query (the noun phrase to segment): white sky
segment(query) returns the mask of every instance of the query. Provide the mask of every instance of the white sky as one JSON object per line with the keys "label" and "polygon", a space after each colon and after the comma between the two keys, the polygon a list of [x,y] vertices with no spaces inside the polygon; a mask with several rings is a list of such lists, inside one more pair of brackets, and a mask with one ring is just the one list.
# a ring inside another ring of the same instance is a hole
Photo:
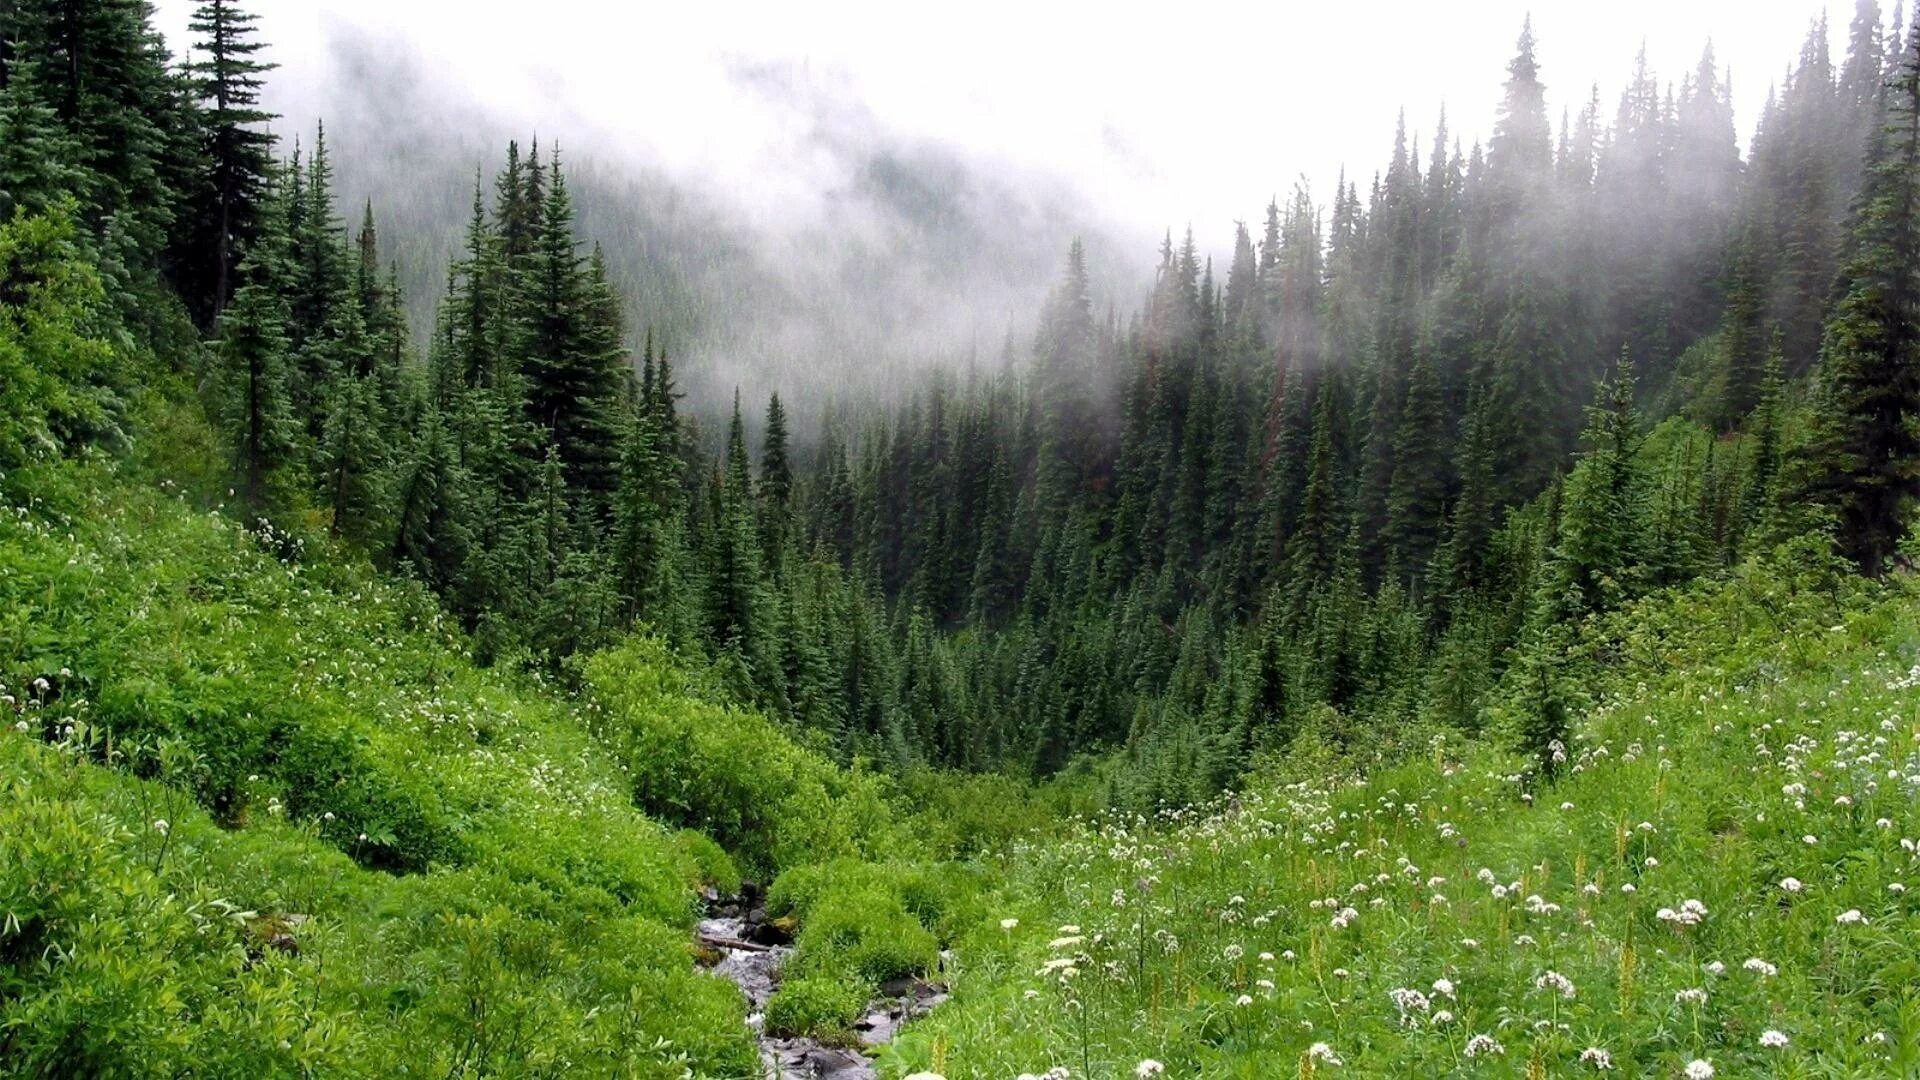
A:
{"label": "white sky", "polygon": [[[1398,108],[1427,145],[1442,101],[1463,144],[1487,132],[1521,19],[1531,9],[1554,116],[1598,84],[1609,116],[1643,38],[1655,73],[1678,84],[1711,37],[1722,65],[1732,69],[1742,144],[1771,83],[1779,78],[1819,9],[1817,0],[1610,0],[1604,3],[1528,0],[1378,0],[1374,3],[1191,3],[1134,10],[1127,5],[1001,0],[967,3],[630,3],[623,0],[253,0],[278,63],[275,104],[303,127],[328,91],[327,40],[344,25],[419,46],[447,91],[493,108],[519,132],[536,126],[597,157],[626,152],[735,192],[764,218],[799,212],[832,177],[832,164],[802,151],[809,117],[776,104],[727,76],[741,61],[802,64],[807,76],[869,106],[888,127],[952,142],[1009,174],[1065,176],[1126,230],[1149,238],[1191,222],[1209,248],[1227,241],[1234,218],[1256,220],[1268,198],[1305,172],[1323,201],[1342,163],[1365,179],[1385,164]],[[193,0],[160,0],[160,25],[177,44]],[[1833,51],[1842,53],[1853,4],[1838,0],[1832,14]]]}

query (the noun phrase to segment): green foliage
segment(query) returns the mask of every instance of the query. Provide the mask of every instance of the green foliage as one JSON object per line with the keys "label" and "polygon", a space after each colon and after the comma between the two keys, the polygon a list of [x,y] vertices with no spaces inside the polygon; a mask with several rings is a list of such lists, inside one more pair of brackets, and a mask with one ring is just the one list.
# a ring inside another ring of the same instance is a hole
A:
{"label": "green foliage", "polygon": [[[41,506],[0,525],[0,651],[12,717],[4,741],[9,843],[3,907],[15,917],[0,939],[11,1061],[51,1061],[78,1052],[101,1074],[172,1072],[188,1045],[200,1054],[193,1069],[231,1076],[463,1068],[539,1072],[547,1061],[641,1075],[749,1071],[753,1055],[732,990],[693,971],[687,939],[696,884],[737,885],[737,874],[711,840],[672,836],[632,811],[626,780],[568,707],[513,679],[475,670],[430,602],[344,563],[281,564],[258,550],[267,541],[91,466],[36,475]],[[292,914],[299,951],[286,957],[254,938]],[[46,950],[56,943],[82,962],[63,963]]]}
{"label": "green foliage", "polygon": [[742,878],[733,861],[719,845],[705,834],[689,829],[683,829],[673,834],[674,844],[696,869],[701,884],[712,888],[722,895],[733,895],[738,893],[741,887]]}
{"label": "green foliage", "polygon": [[114,343],[101,282],[77,241],[74,226],[64,210],[48,216],[19,215],[0,223],[0,469],[9,471],[34,461],[51,459],[88,441],[113,434],[120,407],[115,390],[121,353]]}
{"label": "green foliage", "polygon": [[[889,1074],[1003,1075],[1066,1063],[1081,1075],[1126,1075],[1144,1058],[1163,1062],[1168,1075],[1247,1077],[1330,1066],[1309,1056],[1319,1042],[1353,1074],[1572,1075],[1592,1067],[1579,1056],[1596,1047],[1624,1074],[1670,1075],[1703,1058],[1722,1075],[1899,1075],[1916,1029],[1910,996],[1885,990],[1910,978],[1912,784],[1915,733],[1905,711],[1920,650],[1920,599],[1905,585],[1868,587],[1810,538],[1768,560],[1743,562],[1727,579],[1646,598],[1595,620],[1567,641],[1560,675],[1587,691],[1567,712],[1567,759],[1551,779],[1526,779],[1526,760],[1453,736],[1363,774],[1321,755],[1281,759],[1229,802],[1159,816],[1099,818],[1013,855],[980,923],[956,945],[964,966],[955,999],[918,1023],[888,1058]],[[1515,668],[1492,695],[1503,710],[1525,708],[1527,673]]]}
{"label": "green foliage", "polygon": [[840,1041],[851,1041],[851,1025],[862,1013],[868,1001],[865,985],[857,981],[848,981],[833,973],[819,975],[796,975],[783,979],[780,989],[767,1003],[765,1021],[767,1033],[777,1036],[806,1035]]}
{"label": "green foliage", "polygon": [[794,745],[774,724],[760,716],[694,698],[660,640],[638,635],[617,648],[592,657],[584,667],[594,731],[624,765],[635,804],[657,817],[705,832],[756,872],[884,849],[892,825],[877,777],[843,770],[819,755]]}

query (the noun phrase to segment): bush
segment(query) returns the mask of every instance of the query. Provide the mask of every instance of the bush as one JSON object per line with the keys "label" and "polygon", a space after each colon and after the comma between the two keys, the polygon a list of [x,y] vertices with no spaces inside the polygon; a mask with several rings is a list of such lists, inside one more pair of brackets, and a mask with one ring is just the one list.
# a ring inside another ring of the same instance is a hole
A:
{"label": "bush", "polygon": [[812,1035],[830,1041],[850,1041],[850,1026],[860,1016],[868,1001],[867,994],[859,984],[830,976],[805,976],[785,979],[767,1003],[765,1017],[766,1033],[776,1036]]}
{"label": "bush", "polygon": [[718,844],[704,834],[688,829],[682,829],[672,836],[677,849],[690,860],[698,876],[697,885],[712,888],[723,895],[736,895],[741,887],[742,877],[732,860]]}
{"label": "bush", "polygon": [[880,780],[870,774],[842,769],[819,754],[801,748],[765,717],[689,697],[664,643],[652,638],[636,637],[620,647],[593,657],[584,667],[595,730],[629,768],[635,803],[650,814],[711,836],[757,874],[837,857],[883,851],[894,833]]}
{"label": "bush", "polygon": [[88,440],[117,436],[118,398],[109,387],[119,374],[117,353],[109,339],[104,291],[97,273],[77,247],[73,222],[64,214],[0,221],[0,475],[28,462],[58,456]]}

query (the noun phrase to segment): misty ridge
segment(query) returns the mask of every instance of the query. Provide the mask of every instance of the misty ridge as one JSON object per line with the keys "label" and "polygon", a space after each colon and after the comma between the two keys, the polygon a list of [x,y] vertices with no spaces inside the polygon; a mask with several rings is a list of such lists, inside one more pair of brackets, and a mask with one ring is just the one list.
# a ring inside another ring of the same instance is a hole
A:
{"label": "misty ridge", "polygon": [[[893,396],[937,365],[998,367],[1008,335],[1030,340],[1039,300],[1057,275],[1069,240],[1081,236],[1093,253],[1104,295],[1136,294],[1146,264],[1060,181],[1007,177],[937,140],[890,132],[833,80],[786,64],[734,61],[728,76],[804,127],[811,167],[804,176],[833,180],[803,201],[768,213],[746,210],[736,192],[705,186],[588,139],[566,142],[564,113],[546,130],[520,131],[431,85],[412,50],[342,24],[331,37],[324,98],[298,107],[322,118],[336,154],[344,207],[369,197],[397,267],[416,335],[428,335],[469,215],[476,169],[489,193],[509,138],[550,151],[557,131],[575,192],[581,238],[602,248],[636,336],[647,330],[680,362],[698,410],[718,413],[737,386],[750,401],[783,390],[810,415],[825,403],[818,390],[844,402]],[[671,103],[636,103],[636,110],[672,107]]]}
{"label": "misty ridge", "polygon": [[[580,237],[603,251],[635,337],[649,331],[681,362],[696,414],[719,414],[736,388],[751,402],[783,389],[805,417],[833,403],[897,399],[937,370],[991,372],[1011,356],[1027,357],[1043,299],[1058,278],[1068,240],[1081,239],[1098,312],[1136,318],[1167,258],[1154,262],[1139,230],[1116,223],[1062,177],[1000,170],[976,151],[886,129],[833,75],[788,62],[735,61],[727,76],[803,127],[810,162],[784,184],[817,184],[783,206],[746,210],[744,194],[668,170],[591,136],[561,146],[575,182]],[[1766,221],[1730,221],[1736,192],[1765,161],[1812,149],[1766,146],[1766,128],[1783,95],[1799,110],[1822,108],[1794,85],[1835,76],[1823,16],[1742,148],[1732,125],[1731,72],[1716,67],[1709,43],[1697,68],[1676,78],[1622,58],[1627,84],[1616,99],[1600,90],[1559,87],[1551,171],[1563,182],[1556,198],[1530,200],[1521,232],[1566,256],[1540,268],[1566,289],[1578,278],[1644,264],[1683,265],[1694,286],[1723,275],[1731,230],[1765,228]],[[323,90],[295,111],[321,118],[336,149],[343,206],[371,199],[401,281],[415,335],[428,335],[470,207],[475,175],[489,189],[509,138],[531,151],[543,139],[435,86],[410,46],[340,22],[330,27]],[[1387,170],[1341,169],[1341,187],[1332,193],[1305,191],[1305,178],[1276,183],[1276,205],[1310,211],[1318,228],[1356,203],[1366,220],[1380,221],[1388,174],[1408,169],[1429,187],[1463,188],[1480,180],[1482,142],[1449,134],[1444,103],[1437,134],[1400,128]],[[1837,228],[1858,180],[1857,124],[1821,134],[1834,176],[1802,178],[1825,187],[1826,214]],[[1704,316],[1660,344],[1659,364],[1671,363],[1713,320]],[[1831,236],[1792,275],[1812,281],[1832,274]],[[1811,362],[1810,322],[1794,321],[1797,365]],[[560,109],[543,141],[549,149],[577,118]],[[1236,253],[1224,248],[1195,256],[1225,273]],[[1768,310],[1793,304],[1788,283],[1772,281]],[[1675,306],[1703,309],[1712,299],[1696,290],[1670,298]],[[1127,156],[1122,135],[1108,131],[1116,155]],[[1282,337],[1269,312],[1266,339]],[[1502,247],[1490,259],[1523,257]]]}

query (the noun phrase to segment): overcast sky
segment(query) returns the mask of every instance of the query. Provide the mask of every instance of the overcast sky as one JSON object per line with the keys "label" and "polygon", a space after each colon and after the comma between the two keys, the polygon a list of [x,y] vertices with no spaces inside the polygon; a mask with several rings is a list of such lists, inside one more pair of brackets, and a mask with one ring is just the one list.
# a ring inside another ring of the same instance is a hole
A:
{"label": "overcast sky", "polygon": [[[1743,145],[1770,84],[1779,79],[1820,7],[1802,0],[1611,0],[1605,3],[1409,0],[1155,5],[1149,13],[1118,5],[999,0],[965,3],[609,3],[602,0],[255,0],[279,71],[273,104],[304,128],[329,93],[328,46],[347,27],[417,46],[448,95],[485,104],[520,129],[560,135],[598,157],[627,153],[736,193],[764,219],[803,213],[834,165],[804,151],[808,114],[776,100],[741,70],[772,64],[819,92],[867,105],[884,126],[949,141],[1006,174],[1064,176],[1128,232],[1150,235],[1191,222],[1209,247],[1225,241],[1235,218],[1255,219],[1270,196],[1305,173],[1323,201],[1342,164],[1366,177],[1385,163],[1398,108],[1427,141],[1442,105],[1465,143],[1487,132],[1521,20],[1531,10],[1553,111],[1579,103],[1597,81],[1608,114],[1643,39],[1656,74],[1677,83],[1711,38],[1722,66],[1731,67]],[[178,43],[193,0],[160,0],[161,27]],[[1833,50],[1843,52],[1851,2],[1833,10]]]}

